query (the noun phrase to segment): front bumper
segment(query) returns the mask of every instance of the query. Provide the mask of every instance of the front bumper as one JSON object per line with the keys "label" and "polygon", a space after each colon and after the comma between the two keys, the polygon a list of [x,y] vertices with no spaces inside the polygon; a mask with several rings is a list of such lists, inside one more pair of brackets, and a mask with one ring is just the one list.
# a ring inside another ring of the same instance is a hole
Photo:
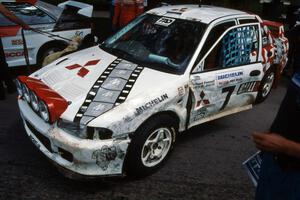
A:
{"label": "front bumper", "polygon": [[80,139],[65,132],[56,126],[56,124],[51,125],[43,121],[31,108],[26,101],[20,99],[18,102],[22,119],[23,117],[24,126],[29,137],[38,149],[57,165],[70,172],[78,175],[89,176],[99,176],[122,175],[123,171],[123,166],[125,157],[130,140],[129,138],[104,140],[94,140]]}

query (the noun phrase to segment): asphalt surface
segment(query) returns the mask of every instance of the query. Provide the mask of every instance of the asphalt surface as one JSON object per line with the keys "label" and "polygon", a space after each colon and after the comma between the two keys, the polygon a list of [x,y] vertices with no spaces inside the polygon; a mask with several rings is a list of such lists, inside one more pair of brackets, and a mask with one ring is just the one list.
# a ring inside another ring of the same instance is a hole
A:
{"label": "asphalt surface", "polygon": [[74,199],[121,200],[160,199],[169,200],[186,199],[209,200],[253,200],[255,189],[242,166],[242,162],[256,151],[255,147],[251,141],[250,136],[252,131],[266,131],[273,120],[286,89],[286,81],[282,81],[280,86],[274,90],[266,101],[250,110],[216,120],[194,128],[181,135],[172,154],[166,164],[155,174],[139,180],[135,180],[128,178],[113,178],[88,181],[77,181],[68,179],[62,176],[57,170],[36,148],[26,136],[19,114],[16,101],[16,94],[8,95],[7,99],[0,102],[0,199],[7,200],[47,199],[51,200],[56,199]]}

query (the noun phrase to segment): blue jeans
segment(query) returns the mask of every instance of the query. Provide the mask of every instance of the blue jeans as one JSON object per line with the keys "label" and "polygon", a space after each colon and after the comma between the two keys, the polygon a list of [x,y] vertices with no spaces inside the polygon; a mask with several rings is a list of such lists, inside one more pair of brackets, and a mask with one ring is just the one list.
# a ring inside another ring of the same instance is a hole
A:
{"label": "blue jeans", "polygon": [[300,200],[300,171],[286,171],[282,170],[273,158],[273,155],[268,153],[263,153],[262,164],[260,174],[260,178],[258,184],[256,192],[256,196],[255,200]]}

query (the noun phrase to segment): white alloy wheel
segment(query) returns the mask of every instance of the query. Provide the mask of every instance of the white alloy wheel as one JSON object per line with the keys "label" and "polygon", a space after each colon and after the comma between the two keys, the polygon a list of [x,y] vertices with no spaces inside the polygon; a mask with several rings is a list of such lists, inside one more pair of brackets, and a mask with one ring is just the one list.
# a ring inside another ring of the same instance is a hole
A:
{"label": "white alloy wheel", "polygon": [[264,97],[265,98],[270,92],[272,88],[274,82],[275,76],[274,72],[270,72],[267,76],[262,89],[262,97]]}
{"label": "white alloy wheel", "polygon": [[172,142],[172,131],[167,128],[159,128],[157,129],[151,133],[145,142],[142,149],[141,156],[142,162],[144,166],[149,167],[153,167],[157,165],[164,160],[164,159],[170,150]]}

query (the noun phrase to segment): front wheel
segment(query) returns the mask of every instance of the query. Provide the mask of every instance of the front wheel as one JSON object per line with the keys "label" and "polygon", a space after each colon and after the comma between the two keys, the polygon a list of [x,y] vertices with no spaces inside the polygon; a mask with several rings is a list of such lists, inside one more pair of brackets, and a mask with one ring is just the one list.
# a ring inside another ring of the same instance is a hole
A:
{"label": "front wheel", "polygon": [[67,47],[67,45],[63,43],[53,43],[55,44],[50,44],[45,46],[40,49],[37,57],[37,65],[40,67],[44,67],[42,66],[45,58],[50,55],[63,50]]}
{"label": "front wheel", "polygon": [[270,93],[272,89],[275,78],[275,74],[274,70],[270,69],[271,70],[267,71],[261,82],[258,93],[256,100],[256,103],[260,103],[264,101]]}
{"label": "front wheel", "polygon": [[160,118],[151,119],[142,125],[137,131],[133,137],[128,151],[128,156],[126,160],[126,164],[127,168],[126,171],[129,175],[139,177],[145,176],[155,172],[158,168],[162,166],[170,154],[175,142],[176,136],[176,128],[174,120],[172,118],[165,116],[158,117]]}

